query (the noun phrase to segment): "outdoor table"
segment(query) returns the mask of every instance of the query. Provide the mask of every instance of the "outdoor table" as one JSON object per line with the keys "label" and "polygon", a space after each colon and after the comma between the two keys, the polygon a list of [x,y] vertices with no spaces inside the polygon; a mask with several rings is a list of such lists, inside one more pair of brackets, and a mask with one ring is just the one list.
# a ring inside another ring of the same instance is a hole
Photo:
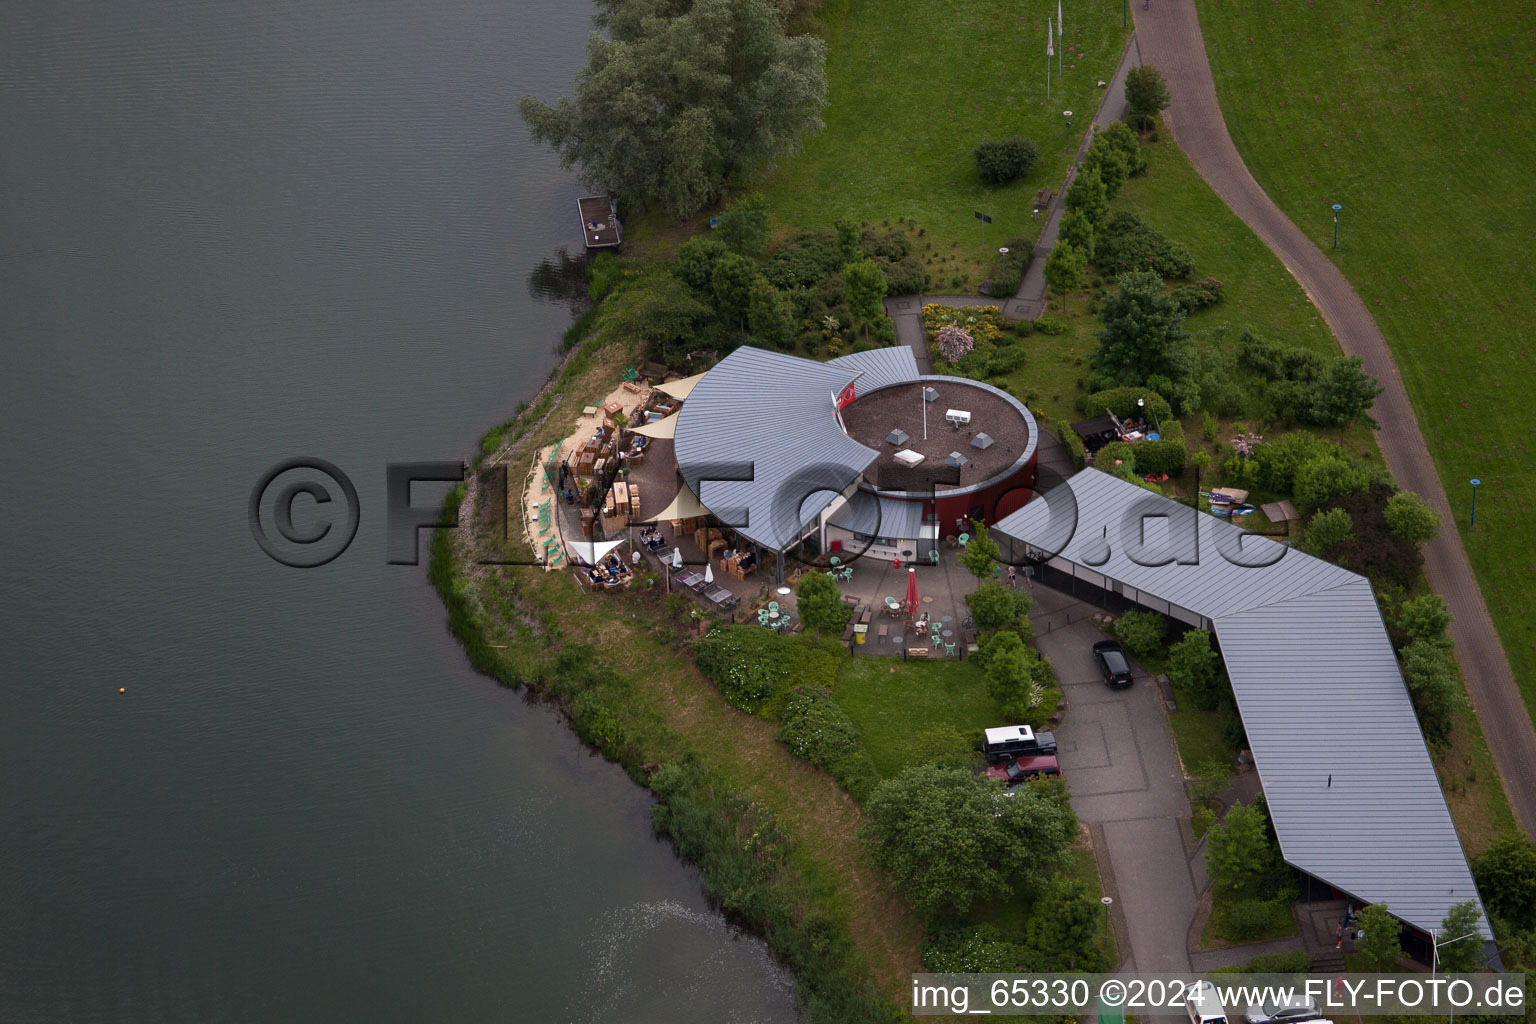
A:
{"label": "outdoor table", "polygon": [[786,596],[792,593],[792,588],[786,585],[787,586],[780,586],[776,592],[782,596]]}
{"label": "outdoor table", "polygon": [[678,575],[678,580],[683,586],[691,588],[697,583],[703,580],[702,575],[691,571],[684,571]]}
{"label": "outdoor table", "polygon": [[780,612],[770,611],[768,617],[770,625],[776,625],[783,615]]}
{"label": "outdoor table", "polygon": [[952,615],[945,615],[941,617],[941,621],[946,623],[952,622]]}
{"label": "outdoor table", "polygon": [[904,636],[898,635],[891,637],[891,643],[899,645],[904,642]]}
{"label": "outdoor table", "polygon": [[943,629],[941,635],[946,638],[952,637],[954,633],[952,629]]}

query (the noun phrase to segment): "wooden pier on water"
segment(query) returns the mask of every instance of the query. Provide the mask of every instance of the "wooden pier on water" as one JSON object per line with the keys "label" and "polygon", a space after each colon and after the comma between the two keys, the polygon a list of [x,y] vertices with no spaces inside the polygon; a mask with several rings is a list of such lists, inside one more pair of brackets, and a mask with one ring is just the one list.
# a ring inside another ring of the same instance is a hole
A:
{"label": "wooden pier on water", "polygon": [[596,196],[578,198],[578,204],[586,249],[618,247],[622,242],[622,227],[617,216],[617,205],[609,198]]}

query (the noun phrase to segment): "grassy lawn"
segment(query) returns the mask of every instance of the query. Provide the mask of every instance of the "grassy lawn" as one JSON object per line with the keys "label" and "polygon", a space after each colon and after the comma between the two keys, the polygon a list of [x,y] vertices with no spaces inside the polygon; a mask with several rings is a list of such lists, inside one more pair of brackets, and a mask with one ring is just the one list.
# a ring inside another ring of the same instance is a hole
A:
{"label": "grassy lawn", "polygon": [[[1265,929],[1257,935],[1240,940],[1244,943],[1271,940],[1299,934],[1297,926],[1290,914],[1290,902],[1277,902],[1270,907],[1270,918]],[[1229,939],[1222,934],[1216,922],[1221,909],[1219,904],[1202,930],[1199,948],[1207,950],[1236,944],[1237,940]]]}
{"label": "grassy lawn", "polygon": [[969,661],[937,660],[933,661],[854,656],[844,663],[837,686],[837,702],[860,729],[866,750],[880,775],[891,778],[912,763],[912,739],[932,724],[950,724],[964,732],[999,725],[997,705],[987,693],[984,675]]}
{"label": "grassy lawn", "polygon": [[[1390,344],[1455,512],[1457,524],[1528,707],[1536,711],[1536,623],[1525,611],[1536,602],[1536,571],[1529,556],[1536,485],[1528,454],[1532,436],[1523,388],[1536,372],[1530,353],[1536,334],[1536,263],[1529,258],[1529,240],[1536,231],[1536,196],[1529,184],[1529,168],[1536,163],[1536,135],[1527,130],[1533,90],[1529,56],[1536,9],[1521,4],[1481,8],[1450,0],[1378,6],[1335,4],[1300,6],[1208,0],[1200,5],[1202,27],[1227,124],[1251,172],[1283,210],[1333,258],[1363,297]],[[1471,477],[1482,478],[1476,529],[1468,529]],[[1339,249],[1331,249],[1331,203],[1342,203]]]}
{"label": "grassy lawn", "polygon": [[[1058,188],[1104,92],[1096,82],[1111,79],[1127,39],[1119,0],[1080,0],[1069,6],[1063,74],[1052,71],[1050,100],[1045,97],[1045,21],[1056,13],[1054,0],[1031,0],[1023,5],[1003,6],[983,0],[956,0],[938,5],[912,0],[827,0],[821,13],[828,42],[826,130],[806,140],[802,152],[781,162],[762,185],[777,224],[790,228],[829,226],[840,217],[873,224],[905,218],[925,229],[936,291],[971,293],[990,268],[995,248],[1013,237],[1036,238],[1031,201],[1037,190]],[[972,150],[984,139],[1018,134],[1034,142],[1042,155],[1025,180],[1000,188],[984,187],[976,173]],[[977,210],[993,216],[983,246]],[[1061,113],[1067,108],[1077,113],[1069,130]],[[965,286],[951,285],[954,275],[970,275]]]}
{"label": "grassy lawn", "polygon": [[1219,713],[1212,711],[1200,711],[1182,707],[1168,716],[1180,759],[1187,776],[1199,775],[1204,764],[1214,762],[1222,766],[1228,774],[1235,769],[1236,754],[1223,738]]}

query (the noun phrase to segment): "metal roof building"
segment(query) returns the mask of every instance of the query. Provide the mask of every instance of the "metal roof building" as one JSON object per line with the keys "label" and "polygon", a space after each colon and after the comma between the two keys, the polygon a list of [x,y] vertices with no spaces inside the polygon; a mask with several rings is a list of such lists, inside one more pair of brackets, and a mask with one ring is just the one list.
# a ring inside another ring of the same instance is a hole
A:
{"label": "metal roof building", "polygon": [[[1438,927],[1452,905],[1473,899],[1482,906],[1371,588],[1367,579],[1102,472],[1082,471],[993,527],[1075,577],[1215,634],[1225,661],[1284,858],[1292,866],[1367,903],[1386,903],[1395,917],[1426,933]],[[1490,938],[1485,916],[1479,927]]]}
{"label": "metal roof building", "polygon": [[879,453],[849,437],[837,421],[838,398],[853,383],[862,391],[918,379],[916,361],[909,347],[898,346],[855,353],[824,363],[744,345],[729,354],[696,382],[678,414],[674,437],[676,461],[687,485],[716,518],[753,542],[776,552],[791,547],[835,495],[847,493]]}

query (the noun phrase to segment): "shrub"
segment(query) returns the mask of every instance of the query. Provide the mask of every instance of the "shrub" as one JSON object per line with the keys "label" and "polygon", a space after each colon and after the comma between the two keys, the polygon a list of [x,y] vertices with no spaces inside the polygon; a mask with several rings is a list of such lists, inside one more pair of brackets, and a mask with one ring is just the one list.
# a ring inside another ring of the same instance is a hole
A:
{"label": "shrub", "polygon": [[1121,419],[1137,415],[1139,408],[1137,404],[1138,399],[1145,400],[1145,413],[1158,422],[1172,419],[1172,409],[1166,398],[1146,387],[1127,386],[1111,388],[1092,393],[1078,400],[1080,411],[1089,416],[1101,415],[1106,409]]}
{"label": "shrub", "polygon": [[1042,969],[1038,956],[1025,945],[1009,940],[995,925],[981,924],[964,927],[945,928],[924,940],[922,951],[923,964],[928,971],[942,973],[1010,973]]}
{"label": "shrub", "polygon": [[1418,640],[1411,643],[1401,651],[1402,667],[1406,685],[1425,737],[1432,742],[1443,743],[1448,739],[1455,714],[1464,703],[1449,645],[1442,642]]}
{"label": "shrub", "polygon": [[974,154],[979,175],[984,183],[996,185],[1009,183],[1028,174],[1038,157],[1038,151],[1032,142],[1017,136],[1003,140],[985,140],[977,148]]}
{"label": "shrub", "polygon": [[1026,271],[1032,259],[1033,252],[1030,243],[1024,239],[1010,239],[1004,247],[1010,250],[1005,254],[999,253],[996,258],[990,280],[990,293],[995,296],[1010,296],[1017,292]]}
{"label": "shrub", "polygon": [[1246,971],[1257,973],[1304,973],[1311,969],[1310,956],[1304,951],[1299,950],[1291,952],[1259,955],[1251,959],[1245,967]]}
{"label": "shrub", "polygon": [[1027,614],[1032,604],[1032,599],[1026,590],[1005,587],[995,580],[988,579],[979,584],[975,590],[965,596],[967,606],[978,629],[988,631],[1013,627],[1022,619],[1027,623]]}
{"label": "shrub", "polygon": [[891,296],[920,294],[926,284],[926,267],[920,258],[913,256],[907,256],[898,261],[880,264],[885,276],[887,288],[886,294]]}
{"label": "shrub", "polygon": [[1096,236],[1095,262],[1105,274],[1116,277],[1127,272],[1150,271],[1165,279],[1191,277],[1195,271],[1193,259],[1187,249],[1170,241],[1133,214],[1123,212],[1113,216]]}
{"label": "shrub", "polygon": [[1247,435],[1240,435],[1233,442],[1234,449],[1240,452],[1247,446],[1257,467],[1257,481],[1264,489],[1286,494],[1294,493],[1296,474],[1304,464],[1329,454],[1342,454],[1342,450],[1338,445],[1310,433],[1294,432],[1269,441],[1248,442]]}
{"label": "shrub", "polygon": [[761,712],[791,683],[833,685],[840,662],[845,653],[836,639],[808,636],[786,636],[752,625],[715,627],[694,646],[694,659],[700,669],[721,691],[732,706],[751,714]]}
{"label": "shrub", "polygon": [[782,290],[811,287],[841,269],[845,262],[836,233],[830,230],[798,232],[773,250],[763,267],[763,272],[774,285]]}
{"label": "shrub", "polygon": [[797,687],[791,691],[782,711],[777,737],[791,753],[825,771],[836,779],[857,799],[866,795],[874,774],[856,727],[837,703],[830,688],[815,684]]}
{"label": "shrub", "polygon": [[1332,509],[1315,513],[1308,527],[1300,547],[1308,553],[1321,557],[1336,545],[1348,542],[1353,539],[1353,523],[1347,512],[1342,509]]}
{"label": "shrub", "polygon": [[1035,332],[1049,336],[1057,336],[1065,334],[1070,328],[1066,322],[1053,318],[1043,316],[1034,321],[1034,328]]}
{"label": "shrub", "polygon": [[936,340],[938,351],[944,359],[952,363],[956,363],[975,349],[975,343],[971,334],[963,328],[955,325],[946,325],[939,330]]}
{"label": "shrub", "polygon": [[1271,915],[1270,906],[1264,901],[1252,898],[1246,898],[1235,901],[1224,909],[1221,915],[1221,929],[1225,936],[1236,941],[1248,941],[1258,938],[1267,928]]}
{"label": "shrub", "polygon": [[1054,425],[1057,433],[1068,452],[1074,467],[1080,469],[1084,467],[1086,458],[1085,448],[1081,438],[1066,420],[1057,420]]}
{"label": "shrub", "polygon": [[807,627],[829,635],[841,635],[852,615],[852,610],[843,602],[841,591],[830,577],[818,572],[813,572],[802,578],[796,586],[797,606],[802,620]]}
{"label": "shrub", "polygon": [[1224,284],[1213,277],[1207,276],[1203,280],[1178,287],[1171,292],[1171,297],[1188,315],[1213,306],[1222,300]]}
{"label": "shrub", "polygon": [[1423,544],[1432,539],[1439,529],[1440,521],[1439,514],[1414,492],[1399,491],[1388,500],[1385,511],[1386,522],[1393,533],[1415,544]]}
{"label": "shrub", "polygon": [[1296,474],[1294,493],[1297,503],[1308,511],[1320,508],[1331,499],[1345,495],[1361,493],[1369,488],[1371,481],[1364,469],[1341,453],[1311,460],[1300,467]]}
{"label": "shrub", "polygon": [[1472,869],[1477,886],[1491,914],[1523,930],[1536,929],[1536,845],[1521,836],[1511,836],[1494,844],[1473,860]]}
{"label": "shrub", "polygon": [[1224,684],[1221,662],[1210,641],[1210,634],[1203,630],[1196,629],[1189,631],[1176,643],[1169,648],[1168,676],[1171,684],[1178,690],[1185,694],[1197,710],[1209,711],[1218,709],[1230,687]]}
{"label": "shrub", "polygon": [[1135,469],[1139,475],[1177,475],[1183,472],[1190,454],[1179,421],[1170,419],[1162,424],[1163,428],[1160,440],[1143,440],[1132,445]]}
{"label": "shrub", "polygon": [[1130,653],[1137,658],[1146,658],[1162,652],[1168,622],[1161,614],[1150,611],[1128,611],[1110,625],[1109,630],[1114,638]]}
{"label": "shrub", "polygon": [[1395,630],[1403,640],[1403,645],[1416,641],[1437,642],[1448,642],[1446,632],[1452,619],[1444,600],[1436,594],[1426,594],[1417,598],[1403,602],[1398,608],[1393,620]]}

